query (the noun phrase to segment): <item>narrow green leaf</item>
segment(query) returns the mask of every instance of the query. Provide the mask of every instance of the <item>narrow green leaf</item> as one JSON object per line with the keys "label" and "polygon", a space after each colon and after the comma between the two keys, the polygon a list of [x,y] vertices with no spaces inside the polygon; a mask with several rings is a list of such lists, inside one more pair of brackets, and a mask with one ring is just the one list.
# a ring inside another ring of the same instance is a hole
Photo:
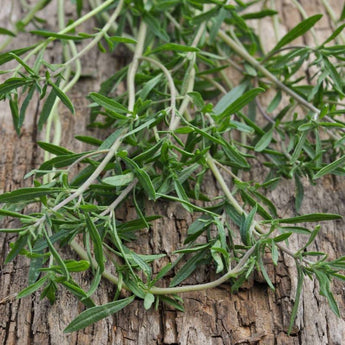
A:
{"label": "narrow green leaf", "polygon": [[85,217],[87,226],[93,243],[94,248],[93,249],[96,261],[100,269],[100,273],[102,273],[105,269],[104,265],[105,259],[103,253],[102,240],[98,231],[96,227],[92,221],[88,213],[85,213]]}
{"label": "narrow green leaf", "polygon": [[[319,213],[315,213],[311,214],[308,214],[300,216],[290,218],[282,219],[277,219],[273,221],[279,223],[284,223],[288,224],[293,223],[312,222],[316,222],[333,220],[342,219],[342,216],[338,215],[339,214]],[[262,221],[265,223],[269,223],[271,221]]]}
{"label": "narrow green leaf", "polygon": [[4,95],[15,89],[22,86],[28,85],[33,83],[33,81],[29,79],[25,78],[8,78],[4,83],[0,84],[0,96],[3,95]]}
{"label": "narrow green leaf", "polygon": [[121,175],[106,177],[108,178],[103,179],[102,182],[113,186],[122,186],[127,185],[131,182],[132,182],[134,178],[134,174],[132,173],[129,173]]}
{"label": "narrow green leaf", "polygon": [[270,103],[267,108],[267,113],[271,113],[277,108],[280,103],[282,99],[282,94],[281,90],[278,90],[275,96]]}
{"label": "narrow green leaf", "polygon": [[155,35],[161,39],[166,42],[169,42],[170,38],[166,31],[162,28],[161,23],[158,18],[153,17],[151,14],[147,13],[144,14],[143,19],[147,24],[150,29]]}
{"label": "narrow green leaf", "polygon": [[0,65],[1,65],[14,59],[13,55],[10,55],[10,52],[14,53],[18,56],[22,55],[31,50],[35,48],[39,43],[36,44],[28,47],[12,50],[12,51],[0,54]]}
{"label": "narrow green leaf", "polygon": [[152,273],[151,268],[142,258],[142,257],[135,253],[136,252],[131,251],[130,254],[130,256],[133,260],[139,267],[148,278],[150,279]]}
{"label": "narrow green leaf", "polygon": [[49,277],[49,275],[46,275],[33,284],[32,284],[18,293],[17,298],[17,299],[25,297],[33,293],[39,289],[46,281]]}
{"label": "narrow green leaf", "polygon": [[283,47],[297,38],[301,36],[311,29],[322,17],[322,15],[321,14],[317,14],[306,19],[293,28],[283,37],[280,40],[272,50],[272,51],[276,51]]}
{"label": "narrow green leaf", "polygon": [[214,109],[214,114],[219,115],[225,111],[229,104],[231,104],[241,96],[242,96],[244,92],[247,88],[248,87],[247,83],[242,83],[234,88],[222,97],[215,106]]}
{"label": "narrow green leaf", "polygon": [[29,33],[43,37],[53,38],[55,39],[66,40],[79,41],[84,39],[89,38],[89,36],[81,35],[80,37],[78,34],[78,36],[66,34],[58,34],[58,33],[45,30],[33,30]]}
{"label": "narrow green leaf", "polygon": [[36,74],[31,67],[30,67],[18,56],[13,52],[9,52],[10,55],[13,56],[14,59],[21,65],[22,65],[27,72],[32,75],[36,75]]}
{"label": "narrow green leaf", "polygon": [[102,274],[100,270],[100,267],[98,266],[95,273],[89,289],[86,294],[81,300],[83,303],[83,301],[88,299],[94,294],[98,287],[100,283],[102,278]]}
{"label": "narrow green leaf", "polygon": [[265,90],[262,88],[255,88],[248,91],[242,95],[240,96],[225,109],[219,116],[220,119],[225,118],[223,117],[229,116],[235,113],[240,110],[249,103],[259,94],[263,92]]}
{"label": "narrow green leaf", "polygon": [[9,103],[12,117],[13,124],[18,136],[20,135],[19,116],[18,103],[18,99],[17,95],[14,95],[14,97],[10,99]]}
{"label": "narrow green leaf", "polygon": [[271,142],[272,141],[272,137],[274,129],[274,127],[273,126],[270,130],[265,133],[257,143],[255,146],[255,151],[260,152],[267,148]]}
{"label": "narrow green leaf", "polygon": [[40,113],[38,124],[38,127],[40,131],[42,130],[43,126],[46,122],[51,113],[52,110],[57,97],[57,94],[54,89],[52,89],[44,103],[44,104]]}
{"label": "narrow green leaf", "polygon": [[49,83],[53,88],[57,96],[58,97],[59,97],[62,102],[71,112],[73,115],[75,112],[74,107],[72,103],[65,93],[55,84],[51,81],[49,81]]}
{"label": "narrow green leaf", "polygon": [[203,260],[204,259],[208,249],[204,249],[195,255],[185,263],[177,273],[170,283],[170,287],[176,286],[177,285],[181,282],[187,278],[193,273],[196,268],[200,266],[200,264]]}
{"label": "narrow green leaf", "polygon": [[54,193],[60,192],[63,190],[59,188],[38,187],[38,188],[31,187],[33,188],[24,188],[16,190],[12,192],[8,192],[1,195],[0,196],[0,202],[7,203],[11,203],[27,201],[33,200],[38,197]]}
{"label": "narrow green leaf", "polygon": [[174,299],[170,297],[161,295],[163,296],[159,296],[159,299],[163,302],[174,308],[179,311],[184,312],[184,307]]}
{"label": "narrow green leaf", "polygon": [[15,33],[5,28],[1,27],[0,28],[0,35],[5,35],[13,37],[17,36],[16,35]]}
{"label": "narrow green leaf", "polygon": [[110,98],[98,93],[93,92],[89,94],[90,98],[95,102],[106,109],[115,113],[125,114],[129,113],[128,109],[121,104]]}
{"label": "narrow green leaf", "polygon": [[64,261],[61,257],[60,255],[55,248],[48,235],[45,229],[44,231],[45,239],[48,245],[50,251],[56,261],[61,269],[64,276],[67,281],[68,281],[70,277],[69,272],[66,266]]}
{"label": "narrow green leaf", "polygon": [[110,36],[109,39],[110,40],[113,42],[122,43],[136,44],[138,42],[134,39],[128,38],[120,36]]}
{"label": "narrow green leaf", "polygon": [[26,97],[21,106],[20,111],[18,122],[18,127],[21,128],[24,122],[26,111],[29,104],[33,96],[35,89],[35,85],[33,85],[29,90],[29,91]]}
{"label": "narrow green leaf", "polygon": [[180,52],[197,52],[201,51],[198,48],[184,45],[182,45],[175,43],[168,43],[161,45],[157,48],[151,51],[151,54],[156,53],[162,51],[168,51],[170,50]]}
{"label": "narrow green leaf", "polygon": [[11,249],[7,256],[5,260],[5,264],[6,264],[12,261],[20,252],[26,245],[28,240],[28,235],[20,235],[16,241],[12,247],[11,245]]}
{"label": "narrow green leaf", "polygon": [[17,218],[29,219],[34,220],[35,218],[21,213],[8,210],[4,209],[0,209],[0,216],[6,216],[10,217]]}
{"label": "narrow green leaf", "polygon": [[328,43],[332,41],[340,34],[341,34],[341,33],[345,27],[345,24],[343,24],[340,26],[335,30],[334,29],[333,33],[319,46],[322,47]]}
{"label": "narrow green leaf", "polygon": [[258,262],[260,269],[261,272],[265,280],[269,286],[274,292],[275,288],[270,278],[269,277],[263,262],[262,255],[259,255]]}
{"label": "narrow green leaf", "polygon": [[242,15],[242,18],[246,20],[253,19],[258,19],[263,18],[267,16],[273,16],[277,14],[278,14],[278,12],[274,10],[270,9],[266,9],[258,12],[254,12],[248,13]]}
{"label": "narrow green leaf", "polygon": [[67,289],[75,296],[87,307],[94,307],[95,305],[91,298],[87,298],[85,291],[75,282],[71,280],[69,281],[62,281],[61,284]]}
{"label": "narrow green leaf", "polygon": [[277,245],[276,245],[274,240],[272,240],[271,243],[271,248],[272,262],[273,262],[275,266],[277,266],[279,257],[279,253],[278,250]]}
{"label": "narrow green leaf", "polygon": [[343,166],[345,162],[345,155],[335,161],[325,166],[316,173],[313,177],[314,180],[319,178],[325,175],[330,173],[336,169]]}
{"label": "narrow green leaf", "polygon": [[59,156],[61,155],[74,154],[73,152],[61,146],[60,146],[46,142],[44,142],[38,141],[37,143],[39,147],[40,147],[44,150],[55,155]]}
{"label": "narrow green leaf", "polygon": [[301,135],[293,153],[291,157],[291,164],[294,164],[298,159],[302,151],[304,145],[307,138],[308,131],[303,131]]}
{"label": "narrow green leaf", "polygon": [[153,294],[151,293],[146,293],[144,300],[144,308],[147,310],[149,310],[154,302],[155,298]]}
{"label": "narrow green leaf", "polygon": [[122,158],[125,162],[129,164],[134,171],[134,173],[138,179],[140,184],[145,191],[148,195],[150,200],[155,200],[156,198],[156,193],[152,182],[149,175],[148,175],[146,171],[141,168],[132,160],[126,157],[122,157]]}
{"label": "narrow green leaf", "polygon": [[242,220],[240,228],[240,233],[242,242],[246,245],[251,245],[252,230],[252,226],[254,219],[254,217],[257,211],[257,205],[255,205],[251,211],[247,216],[243,215],[242,216]]}
{"label": "narrow green leaf", "polygon": [[101,305],[90,308],[84,311],[69,324],[64,331],[66,333],[77,331],[86,327],[100,320],[117,312],[125,307],[130,304],[134,300],[135,296],[131,296],[131,297]]}

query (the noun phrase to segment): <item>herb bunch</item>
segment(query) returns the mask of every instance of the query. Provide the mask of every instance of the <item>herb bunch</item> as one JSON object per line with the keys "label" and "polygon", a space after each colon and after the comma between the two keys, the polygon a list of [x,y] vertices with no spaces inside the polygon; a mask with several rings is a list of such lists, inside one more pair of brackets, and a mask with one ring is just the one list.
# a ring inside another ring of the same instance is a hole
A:
{"label": "herb bunch", "polygon": [[[64,1],[58,0],[59,33],[46,31],[36,14],[51,1],[44,0],[37,3],[12,31],[1,29],[1,34],[9,36],[0,49],[4,49],[32,21],[37,27],[30,33],[43,39],[35,45],[0,53],[0,65],[15,61],[17,67],[1,71],[9,77],[0,86],[0,98],[9,102],[16,131],[20,134],[28,105],[36,93],[41,101],[38,128],[46,128],[46,141],[37,143],[47,153],[45,162],[26,176],[35,176],[33,187],[20,189],[0,195],[0,215],[17,218],[22,225],[14,229],[0,229],[1,232],[19,234],[6,259],[6,263],[23,254],[31,260],[27,286],[17,297],[24,297],[38,290],[53,303],[59,286],[67,287],[87,308],[66,328],[66,332],[78,330],[120,310],[137,298],[143,299],[146,310],[163,301],[183,311],[179,293],[212,288],[230,280],[233,292],[240,287],[256,269],[260,271],[270,287],[274,289],[262,259],[270,252],[273,263],[277,265],[280,251],[294,257],[298,274],[297,292],[290,325],[290,331],[296,315],[304,277],[316,278],[320,284],[320,293],[326,297],[332,310],[339,316],[339,311],[331,290],[331,282],[334,278],[344,280],[345,256],[329,262],[326,253],[307,250],[321,228],[319,224],[311,230],[299,224],[340,219],[340,215],[319,213],[299,215],[303,198],[302,178],[307,177],[312,186],[326,174],[345,175],[344,134],[345,124],[342,120],[344,88],[344,30],[345,6],[340,18],[333,17],[336,29],[328,39],[311,47],[290,45],[295,39],[313,30],[321,15],[307,17],[280,39],[269,53],[264,51],[259,37],[250,26],[250,20],[270,17],[276,22],[278,13],[263,1],[243,2],[212,1],[90,0],[88,11],[86,1],[76,1],[76,19],[65,24]],[[105,140],[79,135],[78,140],[96,146],[94,150],[76,153],[61,146],[58,106],[60,102],[74,114],[74,105],[66,94],[82,75],[81,56],[96,47],[105,53],[112,53],[122,45],[132,53],[130,61],[102,84],[100,90],[89,93],[91,126],[113,130]],[[134,233],[146,228],[160,216],[145,216],[145,203],[161,201],[177,203],[198,217],[188,228],[183,248],[176,248],[178,259],[165,265],[157,275],[152,275],[152,262],[166,256],[160,253],[145,256],[130,249],[128,243],[135,240]],[[296,217],[282,219],[265,192],[276,187],[283,178],[296,180]],[[200,285],[180,285],[204,262],[212,262],[220,278]],[[117,286],[113,302],[97,307],[92,298],[103,276]],[[45,59],[45,51],[52,41],[61,41],[65,61],[61,64],[49,64]],[[120,222],[115,214],[126,199],[133,204],[137,212],[138,220]],[[240,177],[259,163],[265,167],[266,175],[261,181],[247,181]],[[86,292],[75,281],[75,273],[91,269],[94,278]],[[218,198],[205,194],[204,184],[211,173],[223,193]],[[103,27],[91,33],[78,32],[79,25],[95,16]],[[295,252],[288,248],[290,236],[306,236],[309,240]],[[63,259],[61,252],[68,244],[82,259]],[[260,97],[269,91],[275,94],[267,108],[261,106]],[[27,205],[39,202],[41,211],[28,214],[22,212]],[[229,75],[229,66],[241,74],[241,80],[235,86]],[[160,287],[165,276],[177,270],[168,287]],[[124,82],[127,92],[118,92],[119,85]],[[76,42],[86,41],[78,52]],[[83,168],[73,175],[73,168],[79,165]],[[251,9],[259,4],[263,7],[259,12]],[[115,276],[106,268],[114,266]],[[207,243],[199,243],[206,233]],[[52,130],[54,135],[53,144],[49,140]],[[303,70],[313,71],[308,77]],[[122,290],[127,290],[127,297],[123,297]]]}

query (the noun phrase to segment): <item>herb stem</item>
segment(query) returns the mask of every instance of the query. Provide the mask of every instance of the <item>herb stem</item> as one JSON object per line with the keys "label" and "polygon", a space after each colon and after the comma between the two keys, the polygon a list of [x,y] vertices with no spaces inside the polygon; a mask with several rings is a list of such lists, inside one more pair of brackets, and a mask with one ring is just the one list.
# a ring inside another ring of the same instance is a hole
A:
{"label": "herb stem", "polygon": [[[122,9],[124,4],[124,0],[120,0],[120,1],[116,9],[106,24],[99,32],[91,42],[69,60],[65,62],[62,68],[63,68],[78,59],[86,53],[91,49],[97,45],[97,44],[103,37],[114,23],[117,18],[119,15]],[[57,74],[61,71],[59,70],[54,73]]]}

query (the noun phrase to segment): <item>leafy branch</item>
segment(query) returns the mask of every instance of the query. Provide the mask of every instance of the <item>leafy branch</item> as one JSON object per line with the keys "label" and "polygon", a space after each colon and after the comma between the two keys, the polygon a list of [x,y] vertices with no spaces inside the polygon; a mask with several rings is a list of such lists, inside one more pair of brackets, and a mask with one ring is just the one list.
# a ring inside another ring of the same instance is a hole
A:
{"label": "leafy branch", "polygon": [[[47,32],[43,27],[30,32],[44,39],[35,46],[0,53],[0,65],[13,61],[17,63],[14,69],[2,71],[11,75],[0,87],[0,99],[9,101],[15,130],[20,133],[28,106],[36,92],[43,104],[38,121],[39,129],[46,128],[46,142],[37,143],[47,153],[41,167],[27,175],[35,177],[34,186],[0,194],[0,216],[17,218],[22,223],[18,229],[0,229],[3,233],[19,233],[6,259],[6,264],[19,255],[26,255],[31,261],[27,288],[17,295],[22,298],[38,290],[53,303],[58,285],[66,288],[88,307],[66,328],[67,332],[78,330],[124,308],[136,298],[142,299],[146,310],[163,301],[182,311],[178,293],[208,289],[230,281],[234,291],[256,270],[261,272],[270,288],[275,288],[266,270],[263,259],[269,251],[274,265],[278,265],[279,251],[294,258],[298,274],[297,294],[291,318],[290,332],[296,315],[304,277],[313,277],[320,281],[320,294],[325,296],[334,312],[340,314],[331,290],[332,279],[344,280],[345,257],[328,262],[326,253],[308,251],[320,230],[319,224],[313,230],[297,224],[337,220],[342,216],[327,213],[299,214],[304,192],[301,178],[305,177],[314,185],[318,179],[328,174],[344,176],[344,123],[341,118],[344,94],[343,47],[335,42],[341,36],[344,25],[340,25],[326,41],[313,47],[291,46],[295,39],[313,30],[321,15],[307,17],[278,41],[272,51],[265,54],[258,36],[247,23],[252,19],[271,17],[276,27],[278,14],[275,10],[263,8],[261,12],[250,12],[251,4],[230,5],[223,1],[160,1],[104,1],[92,0],[88,11],[81,0],[76,2],[76,20],[65,26],[64,1],[58,1],[59,32]],[[91,103],[90,127],[117,128],[104,140],[85,136],[76,138],[97,148],[91,151],[75,153],[62,146],[58,109],[60,102],[74,114],[74,103],[66,94],[78,81],[83,72],[80,58],[97,46],[102,53],[113,52],[121,44],[132,54],[130,61],[88,96]],[[179,204],[197,218],[189,227],[183,243],[174,253],[179,256],[174,262],[164,254],[138,254],[126,243],[135,241],[134,233],[150,226],[160,216],[146,216],[145,205],[159,200]],[[294,179],[297,193],[295,215],[290,218],[280,218],[275,204],[266,197],[266,189],[275,187],[283,178]],[[180,285],[199,267],[211,261],[219,277],[213,281],[195,285]],[[114,301],[97,307],[92,298],[103,276],[116,286]],[[63,45],[63,64],[49,64],[45,59],[46,47],[56,39]],[[135,205],[137,220],[119,222],[117,212],[125,200]],[[92,33],[74,33],[79,25],[96,16],[103,28]],[[258,162],[267,176],[255,181],[247,181],[240,176]],[[93,279],[87,292],[73,279],[77,272],[92,270]],[[29,10],[21,29],[25,29],[48,1],[43,1]],[[288,247],[290,236],[308,236],[306,244],[295,251]],[[207,181],[212,175],[222,192],[217,198],[207,194]],[[62,259],[61,250],[68,244],[82,259]],[[152,273],[152,262],[164,258],[169,261],[155,277]],[[276,94],[266,109],[261,105],[260,99],[270,88]],[[39,212],[23,214],[24,207],[38,201],[41,207]],[[241,78],[233,88],[230,65],[241,73]],[[302,64],[315,73],[309,78],[303,77]],[[2,48],[20,31],[1,31],[9,36]],[[172,276],[169,287],[160,287],[169,272]],[[78,51],[75,42],[92,40]],[[130,297],[119,299],[123,288],[131,293]],[[125,83],[127,92],[117,93],[120,83]],[[86,166],[72,177],[72,167]],[[53,143],[49,142],[51,130],[54,134]],[[258,118],[260,112],[269,123]],[[303,8],[295,2],[304,17]],[[116,274],[111,274],[108,267],[112,267]]]}

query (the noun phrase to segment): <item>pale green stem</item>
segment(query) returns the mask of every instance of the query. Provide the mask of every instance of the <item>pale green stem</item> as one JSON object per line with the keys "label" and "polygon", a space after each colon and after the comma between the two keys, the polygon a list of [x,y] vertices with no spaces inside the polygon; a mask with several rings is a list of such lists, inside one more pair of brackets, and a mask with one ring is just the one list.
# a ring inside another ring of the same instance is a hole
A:
{"label": "pale green stem", "polygon": [[71,171],[74,166],[75,166],[85,159],[91,157],[101,154],[108,153],[109,151],[109,149],[105,149],[103,150],[102,150],[91,152],[88,153],[79,158],[75,161],[69,166],[68,171]]}
{"label": "pale green stem", "polygon": [[[107,23],[100,31],[91,42],[69,60],[64,63],[63,66],[66,66],[77,60],[91,49],[96,46],[98,42],[102,39],[107,32],[114,23],[123,8],[124,0],[120,0],[119,4]],[[59,70],[54,73],[58,74],[60,70]]]}
{"label": "pale green stem", "polygon": [[[65,34],[77,27],[94,16],[100,12],[112,3],[115,1],[113,0],[108,0],[106,1],[96,8],[87,13],[82,17],[78,19],[69,25],[65,28],[58,32],[58,34]],[[27,62],[30,57],[34,55],[41,50],[41,49],[46,47],[49,43],[53,42],[56,38],[52,37],[50,37],[39,45],[29,52],[23,60]],[[23,67],[20,64],[14,71],[14,75],[16,75],[18,71]]]}
{"label": "pale green stem", "polygon": [[176,103],[177,91],[171,74],[167,68],[162,64],[158,61],[151,58],[142,56],[140,59],[144,60],[156,65],[156,66],[162,70],[166,77],[167,78],[171,96],[171,116],[172,120],[175,118],[176,114]]}
{"label": "pale green stem", "polygon": [[288,87],[278,79],[262,65],[244,49],[238,46],[236,42],[231,38],[221,29],[218,34],[221,39],[226,43],[239,55],[259,71],[266,77],[274,84],[283,91],[293,98],[299,103],[309,110],[318,115],[319,115],[320,111],[309,102],[300,96],[295,92]]}
{"label": "pale green stem", "polygon": [[135,178],[134,179],[126,188],[122,190],[119,196],[108,206],[106,210],[103,211],[100,215],[100,217],[102,217],[115,210],[115,209],[124,199],[129,193],[136,185],[139,179]]}
{"label": "pale green stem", "polygon": [[[142,57],[145,41],[147,31],[147,27],[146,23],[142,20],[140,24],[137,41],[137,45],[134,54],[133,59],[129,67],[127,78],[128,102],[128,108],[129,112],[133,112],[134,107],[135,103],[135,75],[138,67],[139,59]],[[130,114],[127,115],[130,116]]]}
{"label": "pale green stem", "polygon": [[[214,288],[224,283],[230,279],[230,278],[238,276],[242,272],[246,265],[250,257],[254,252],[256,247],[254,246],[247,251],[234,268],[229,270],[228,272],[218,279],[214,281],[208,283],[192,285],[188,285],[177,287],[166,288],[156,287],[151,287],[148,291],[155,295],[163,295],[176,294],[195,291],[200,291],[208,289]],[[89,258],[85,250],[74,240],[69,244],[77,253],[82,259],[89,261]],[[106,270],[102,274],[103,277],[117,286],[120,280],[115,276]],[[91,265],[97,270],[98,265],[95,259],[92,258]],[[123,283],[122,287],[128,291],[128,287]]]}

